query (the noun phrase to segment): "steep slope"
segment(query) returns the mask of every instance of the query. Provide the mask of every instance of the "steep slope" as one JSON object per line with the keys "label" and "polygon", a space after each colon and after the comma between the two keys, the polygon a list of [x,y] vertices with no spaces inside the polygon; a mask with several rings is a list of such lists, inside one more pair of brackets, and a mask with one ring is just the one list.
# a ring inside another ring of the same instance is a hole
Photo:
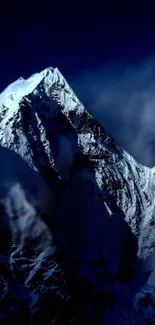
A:
{"label": "steep slope", "polygon": [[[72,276],[73,295],[83,300],[82,305],[90,321],[100,324],[103,319],[104,311],[103,306],[111,306],[114,296],[110,294],[110,298],[105,299],[105,292],[118,291],[113,284],[114,278],[119,281],[130,284],[134,278],[140,279],[136,289],[133,284],[133,290],[127,299],[125,304],[130,304],[132,297],[135,293],[146,280],[142,276],[155,268],[154,249],[155,240],[154,231],[154,205],[155,183],[155,169],[148,168],[139,164],[109,136],[103,127],[87,112],[82,104],[77,98],[58,69],[50,68],[25,80],[21,78],[9,86],[0,96],[0,141],[1,145],[12,150],[20,155],[29,165],[32,169],[39,172],[52,190],[56,200],[50,218],[56,222],[57,243],[65,252],[69,252],[63,264],[63,270],[68,278]],[[68,147],[67,156],[62,150],[64,145]],[[85,286],[78,282],[79,278],[84,280]],[[77,276],[73,276],[73,268],[76,268]],[[62,245],[62,237],[65,243]],[[89,296],[86,291],[90,292]],[[72,256],[76,256],[75,260]]]}

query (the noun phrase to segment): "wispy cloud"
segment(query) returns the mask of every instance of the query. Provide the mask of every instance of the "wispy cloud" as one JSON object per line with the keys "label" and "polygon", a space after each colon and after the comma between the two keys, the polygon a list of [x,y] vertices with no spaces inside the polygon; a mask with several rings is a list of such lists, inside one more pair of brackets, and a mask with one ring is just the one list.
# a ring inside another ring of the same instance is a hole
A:
{"label": "wispy cloud", "polygon": [[76,76],[70,82],[75,92],[88,110],[102,123],[105,128],[116,140],[120,144],[136,158],[139,162],[149,166],[155,165],[155,58],[153,57],[136,65],[118,63],[109,63],[99,69],[91,71],[82,75]]}

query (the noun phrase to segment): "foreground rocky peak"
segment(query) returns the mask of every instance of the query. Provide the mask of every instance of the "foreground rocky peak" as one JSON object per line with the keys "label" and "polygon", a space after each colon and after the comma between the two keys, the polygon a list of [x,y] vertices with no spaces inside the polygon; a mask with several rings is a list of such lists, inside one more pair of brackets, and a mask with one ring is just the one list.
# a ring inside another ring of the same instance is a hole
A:
{"label": "foreground rocky peak", "polygon": [[[121,211],[124,213],[124,217],[134,234],[139,237],[139,256],[146,257],[154,246],[155,237],[149,233],[153,231],[152,223],[154,223],[154,204],[155,182],[155,170],[138,164],[128,153],[115,143],[113,139],[108,135],[104,129],[86,110],[57,68],[48,68],[41,72],[33,75],[26,80],[20,78],[15,82],[8,86],[0,96],[0,103],[1,107],[0,118],[0,141],[3,146],[12,149],[23,157],[33,169],[39,171],[43,176],[49,185],[61,178],[55,164],[55,159],[58,154],[59,148],[59,136],[65,136],[69,141],[71,145],[71,149],[73,153],[82,153],[80,159],[82,168],[86,165],[91,165],[91,175],[93,175],[89,181],[96,184],[98,188],[98,194],[93,193],[97,200],[104,201],[109,214],[114,215]],[[147,235],[148,230],[150,239],[148,244]],[[84,163],[84,157],[82,163],[82,155],[86,158]],[[72,161],[70,158],[70,165]]]}
{"label": "foreground rocky peak", "polygon": [[[57,203],[50,215],[56,213],[57,224],[56,228],[60,239],[65,233],[65,238],[76,253],[77,259],[80,263],[80,277],[84,279],[91,289],[92,294],[91,298],[85,297],[84,305],[89,309],[87,305],[95,306],[94,316],[88,311],[89,317],[94,317],[94,322],[100,324],[103,316],[101,310],[105,304],[105,293],[110,292],[112,284],[111,278],[106,271],[106,260],[113,275],[118,281],[127,283],[132,281],[136,273],[139,278],[146,271],[152,272],[155,266],[154,252],[155,236],[154,223],[155,169],[143,166],[138,163],[110,137],[103,127],[86,110],[57,68],[47,68],[43,72],[33,75],[25,81],[22,77],[7,87],[0,96],[0,142],[2,146],[10,149],[21,156],[33,170],[40,173],[52,191],[57,193]],[[69,260],[64,268],[66,273],[71,267],[73,273],[73,261],[70,254]],[[55,184],[61,184],[66,180],[65,187],[57,192]],[[139,258],[146,259],[143,267],[139,269]],[[82,291],[77,293],[77,281],[74,290],[78,296],[82,297]],[[126,303],[128,303],[133,294],[134,290],[131,294]],[[96,307],[94,297],[96,297]]]}

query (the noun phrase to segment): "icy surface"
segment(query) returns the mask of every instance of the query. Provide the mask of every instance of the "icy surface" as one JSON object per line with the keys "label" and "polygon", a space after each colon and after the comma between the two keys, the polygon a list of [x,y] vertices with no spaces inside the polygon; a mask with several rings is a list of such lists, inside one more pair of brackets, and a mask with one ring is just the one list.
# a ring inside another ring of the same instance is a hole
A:
{"label": "icy surface", "polygon": [[[123,309],[131,307],[133,297],[146,282],[150,274],[155,268],[155,257],[154,253],[155,237],[155,167],[151,169],[141,165],[112,139],[101,125],[86,110],[57,68],[47,68],[43,72],[35,74],[26,80],[20,78],[5,89],[0,96],[0,142],[4,151],[8,148],[8,156],[12,151],[20,160],[20,155],[27,167],[20,168],[12,156],[7,158],[0,153],[3,158],[0,164],[0,196],[5,221],[14,218],[10,229],[15,247],[10,259],[11,269],[17,282],[21,281],[28,294],[30,300],[29,309],[33,316],[33,323],[37,322],[34,315],[39,315],[46,302],[41,303],[41,297],[45,291],[54,292],[51,283],[46,285],[47,274],[52,274],[56,264],[66,286],[66,296],[71,297],[74,313],[66,323],[72,322],[80,324],[81,320],[91,324],[97,324],[113,322],[112,317],[118,318]],[[52,248],[54,237],[63,255],[47,253],[48,248]],[[29,247],[31,242],[35,245],[27,257],[21,257],[25,252],[25,242]],[[57,317],[51,314],[51,318],[43,323],[52,324]],[[37,184],[42,181],[39,173],[43,177],[45,182],[52,191],[48,190],[44,182]],[[23,258],[27,258],[28,270],[23,262]],[[62,285],[59,277],[57,284],[57,290]],[[36,276],[37,271],[41,275],[40,282]],[[36,241],[33,230],[33,226],[38,236]],[[114,308],[105,315],[106,308]],[[152,276],[150,288],[155,280]],[[5,289],[5,282],[2,278],[2,285]],[[65,299],[71,298],[62,298],[65,307]],[[18,224],[18,231],[14,229]],[[21,246],[18,252],[17,245]],[[39,253],[34,253],[36,248]],[[77,318],[80,313],[82,318]],[[46,266],[41,267],[41,263]],[[58,325],[60,320],[56,320]]]}

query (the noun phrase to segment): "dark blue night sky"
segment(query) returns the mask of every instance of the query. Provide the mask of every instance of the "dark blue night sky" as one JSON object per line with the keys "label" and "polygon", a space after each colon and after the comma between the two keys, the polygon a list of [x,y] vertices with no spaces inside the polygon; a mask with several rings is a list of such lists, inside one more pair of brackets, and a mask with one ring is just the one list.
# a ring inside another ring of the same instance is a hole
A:
{"label": "dark blue night sky", "polygon": [[10,5],[6,3],[6,9],[1,11],[0,30],[0,89],[2,90],[6,85],[20,76],[26,77],[49,66],[58,66],[62,73],[67,77],[93,68],[97,68],[102,65],[108,60],[140,61],[144,57],[155,51],[155,40],[154,36],[155,30],[154,10],[150,7],[144,6],[142,0],[140,3],[136,1],[137,5],[129,5],[122,7],[117,1],[117,6],[108,0],[109,5],[100,6],[95,0],[94,5],[84,5],[79,2],[66,2],[62,5],[58,0],[57,4],[42,1],[42,6],[32,1],[30,5],[27,1],[21,8],[19,4]]}

